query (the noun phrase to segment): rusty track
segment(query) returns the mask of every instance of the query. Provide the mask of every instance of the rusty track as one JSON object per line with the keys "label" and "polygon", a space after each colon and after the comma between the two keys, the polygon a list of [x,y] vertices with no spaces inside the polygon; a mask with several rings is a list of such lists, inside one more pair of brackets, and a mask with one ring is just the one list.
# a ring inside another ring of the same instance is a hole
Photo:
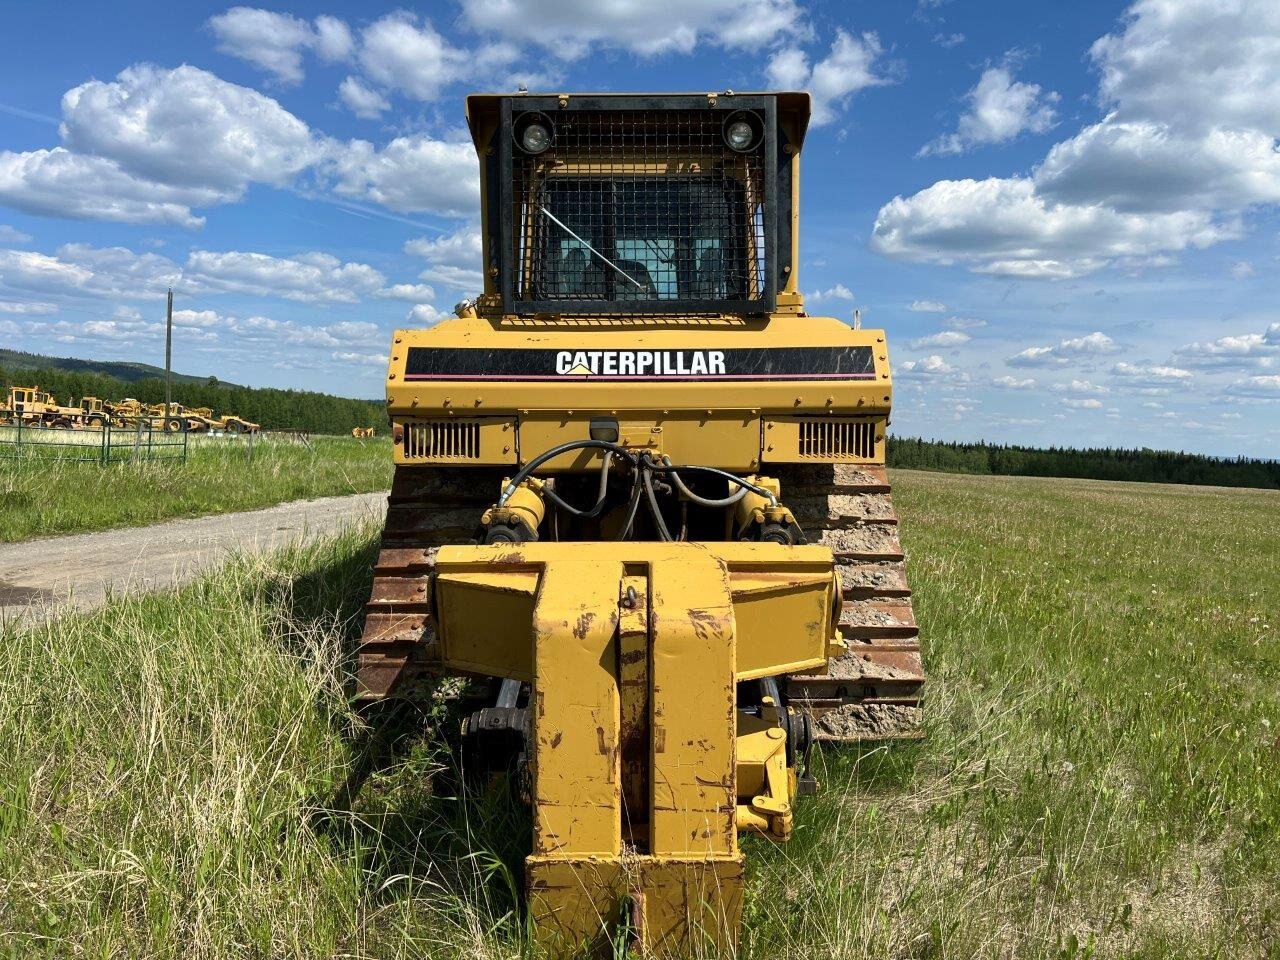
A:
{"label": "rusty track", "polygon": [[910,738],[920,735],[920,700],[925,677],[896,515],[884,466],[822,465],[774,466],[782,484],[783,499],[810,540],[829,546],[835,554],[843,595],[840,631],[850,652],[830,662],[827,676],[792,675],[787,682],[792,701],[807,707],[814,717],[820,741],[841,742]]}
{"label": "rusty track", "polygon": [[495,501],[503,474],[500,470],[397,466],[388,500],[387,515],[360,644],[357,651],[356,700],[369,703],[405,689],[423,674],[424,650],[433,637],[430,603],[430,578],[440,545],[471,542],[482,511]]}

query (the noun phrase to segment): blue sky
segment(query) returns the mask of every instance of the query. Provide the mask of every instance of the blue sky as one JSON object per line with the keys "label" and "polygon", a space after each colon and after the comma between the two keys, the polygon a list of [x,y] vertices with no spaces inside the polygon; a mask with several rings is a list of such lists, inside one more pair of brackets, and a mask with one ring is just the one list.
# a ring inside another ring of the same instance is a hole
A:
{"label": "blue sky", "polygon": [[429,324],[478,287],[475,162],[462,121],[462,96],[473,90],[636,90],[811,89],[817,113],[804,151],[802,273],[810,311],[886,327],[897,373],[896,431],[950,439],[1156,447],[1280,457],[1280,217],[1280,5],[1271,0],[1144,0],[1138,3],[1034,4],[969,0],[827,3],[798,0],[635,0],[625,5],[576,0],[465,0],[417,5],[22,4],[5,0],[0,12],[0,345],[60,355],[162,361],[164,288],[177,288],[176,369],[240,382],[379,396],[391,330]]}

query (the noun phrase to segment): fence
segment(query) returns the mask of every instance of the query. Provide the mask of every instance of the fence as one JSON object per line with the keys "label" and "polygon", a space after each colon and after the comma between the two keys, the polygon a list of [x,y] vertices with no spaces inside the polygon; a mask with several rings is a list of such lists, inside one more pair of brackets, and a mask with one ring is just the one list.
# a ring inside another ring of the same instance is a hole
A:
{"label": "fence", "polygon": [[29,425],[20,421],[0,426],[0,459],[43,459],[76,462],[93,462],[105,465],[109,463],[164,460],[186,463],[189,449],[188,431],[154,431],[141,422],[131,427],[104,426],[100,429],[71,430]]}

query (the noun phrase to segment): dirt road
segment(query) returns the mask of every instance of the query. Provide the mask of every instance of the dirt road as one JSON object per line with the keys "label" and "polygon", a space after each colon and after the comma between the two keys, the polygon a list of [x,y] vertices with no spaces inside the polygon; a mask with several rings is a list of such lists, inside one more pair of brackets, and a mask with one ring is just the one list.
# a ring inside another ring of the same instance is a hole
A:
{"label": "dirt road", "polygon": [[386,492],[291,502],[260,510],[165,522],[160,524],[0,545],[0,620],[52,612],[69,604],[85,610],[100,606],[108,594],[162,589],[183,582],[222,562],[230,552],[265,552],[288,545],[306,542],[367,518],[380,523],[385,508]]}

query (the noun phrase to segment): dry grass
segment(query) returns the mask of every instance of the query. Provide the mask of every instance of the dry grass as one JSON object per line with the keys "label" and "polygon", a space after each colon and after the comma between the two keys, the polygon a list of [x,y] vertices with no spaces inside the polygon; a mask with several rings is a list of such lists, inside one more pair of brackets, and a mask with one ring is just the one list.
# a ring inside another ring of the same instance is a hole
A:
{"label": "dry grass", "polygon": [[[902,473],[894,476],[932,673],[925,742],[823,757],[825,792],[799,810],[797,836],[785,846],[749,841],[750,888],[743,956],[764,958],[1095,957],[1277,957],[1280,786],[1275,775],[1280,727],[1280,561],[1274,527],[1280,504],[1276,493]],[[343,778],[349,758],[338,678],[367,584],[371,532],[268,561],[246,562],[173,596],[121,601],[101,612],[6,636],[0,668],[0,764],[0,952],[57,957],[517,957],[525,951],[515,889],[528,823],[501,792],[462,800],[439,792],[441,755],[430,735],[415,741],[404,764],[370,784],[355,815],[335,815],[318,831],[313,815]]]}

